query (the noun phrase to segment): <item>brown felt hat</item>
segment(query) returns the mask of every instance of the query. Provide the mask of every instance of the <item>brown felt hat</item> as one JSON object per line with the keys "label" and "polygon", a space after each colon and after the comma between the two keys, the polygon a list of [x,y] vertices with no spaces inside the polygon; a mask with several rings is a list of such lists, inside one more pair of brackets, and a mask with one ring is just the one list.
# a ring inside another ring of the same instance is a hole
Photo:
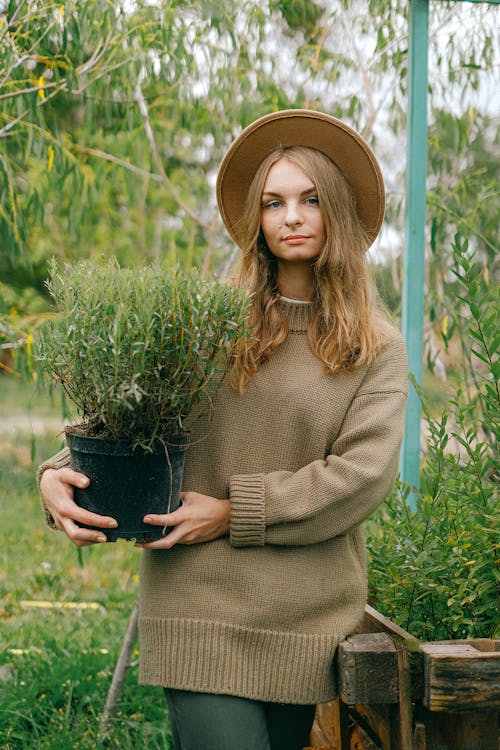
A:
{"label": "brown felt hat", "polygon": [[222,162],[218,173],[216,191],[220,213],[229,234],[239,244],[239,225],[248,190],[259,165],[270,152],[279,147],[305,146],[321,151],[330,158],[344,176],[355,198],[358,214],[372,244],[382,225],[385,203],[385,192],[381,170],[373,152],[366,142],[357,132],[340,120],[322,112],[300,109],[273,112],[258,119],[245,128],[230,146]]}

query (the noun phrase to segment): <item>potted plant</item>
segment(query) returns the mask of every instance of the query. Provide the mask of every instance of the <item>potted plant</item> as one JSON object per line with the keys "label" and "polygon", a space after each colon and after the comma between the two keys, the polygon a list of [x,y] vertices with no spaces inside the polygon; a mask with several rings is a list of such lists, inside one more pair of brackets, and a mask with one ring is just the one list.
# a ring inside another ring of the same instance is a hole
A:
{"label": "potted plant", "polygon": [[188,416],[212,403],[214,392],[223,379],[238,342],[248,334],[247,324],[248,298],[242,292],[215,279],[207,279],[194,269],[186,271],[176,267],[167,271],[157,266],[122,270],[114,259],[103,264],[87,261],[61,266],[55,260],[51,264],[47,285],[58,314],[40,328],[37,344],[37,356],[43,376],[60,384],[76,409],[79,421],[64,430],[73,468],[89,476],[91,482],[87,489],[75,489],[75,500],[81,507],[118,519],[118,529],[105,532],[109,542],[120,537],[150,541],[160,537],[164,531],[143,524],[142,519],[146,512],[165,513],[178,508],[185,450],[190,438],[185,422]]}

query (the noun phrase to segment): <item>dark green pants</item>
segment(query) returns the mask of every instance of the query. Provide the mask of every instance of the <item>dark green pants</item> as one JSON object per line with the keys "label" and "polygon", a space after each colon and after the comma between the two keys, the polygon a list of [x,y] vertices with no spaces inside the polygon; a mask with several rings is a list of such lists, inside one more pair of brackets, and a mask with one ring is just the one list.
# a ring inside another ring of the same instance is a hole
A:
{"label": "dark green pants", "polygon": [[300,750],[309,743],[309,734],[313,723],[315,706],[267,703],[232,696],[197,693],[179,690],[165,689],[174,744],[174,750]]}

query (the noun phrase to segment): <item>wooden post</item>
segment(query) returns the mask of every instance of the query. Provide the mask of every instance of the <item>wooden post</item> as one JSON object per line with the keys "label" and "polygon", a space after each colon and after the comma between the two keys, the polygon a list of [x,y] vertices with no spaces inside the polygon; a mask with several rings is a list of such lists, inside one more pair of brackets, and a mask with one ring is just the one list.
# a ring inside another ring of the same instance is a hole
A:
{"label": "wooden post", "polygon": [[398,655],[393,641],[386,633],[375,633],[352,636],[338,646],[338,671],[340,695],[342,701],[347,705],[362,704],[397,703],[399,699],[398,676]]}
{"label": "wooden post", "polygon": [[133,648],[137,638],[138,622],[138,603],[136,603],[130,617],[127,631],[122,646],[118,661],[115,668],[111,685],[108,694],[106,704],[101,719],[99,728],[98,739],[101,743],[104,740],[108,732],[110,720],[114,716],[120,697],[126,673],[130,665],[130,660]]}
{"label": "wooden post", "polygon": [[409,655],[404,646],[397,646],[387,633],[383,633],[361,634],[351,636],[339,646],[338,659],[338,674],[341,702],[353,707],[349,710],[360,726],[373,729],[386,750],[413,750],[413,725],[410,668]]}
{"label": "wooden post", "polygon": [[[402,328],[408,352],[409,368],[417,383],[421,384],[422,374],[424,283],[427,146],[428,33],[429,0],[409,0],[408,98],[408,122],[406,196]],[[405,427],[405,434],[401,454],[401,475],[403,480],[418,489],[419,484],[421,403],[412,385],[409,391]],[[415,497],[412,493],[409,499],[410,505],[415,506]]]}
{"label": "wooden post", "polygon": [[401,747],[401,750],[412,750],[413,746],[413,713],[411,687],[410,656],[409,653],[403,645],[398,648],[398,697],[396,734],[396,747]]}

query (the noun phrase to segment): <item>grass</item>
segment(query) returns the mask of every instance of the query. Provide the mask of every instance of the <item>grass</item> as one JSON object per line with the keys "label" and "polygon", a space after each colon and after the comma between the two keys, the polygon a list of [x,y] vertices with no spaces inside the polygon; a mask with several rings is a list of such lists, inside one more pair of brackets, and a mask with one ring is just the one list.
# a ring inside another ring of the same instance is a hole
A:
{"label": "grass", "polygon": [[0,375],[1,400],[0,405],[0,418],[24,414],[28,416],[32,415],[37,418],[50,418],[57,419],[61,417],[61,394],[56,392],[49,394],[33,382],[20,381],[17,377],[12,377]]}
{"label": "grass", "polygon": [[[104,747],[97,740],[99,721],[130,614],[137,595],[140,551],[124,542],[78,550],[62,534],[47,528],[42,518],[34,475],[35,465],[61,447],[61,438],[55,432],[39,434],[35,438],[28,432],[4,432],[0,431],[0,690],[0,747],[4,750],[52,750],[69,750]],[[166,708],[161,689],[137,686],[137,649],[124,686],[118,714],[114,720],[107,747],[166,749],[170,747]],[[29,389],[14,387],[8,386],[8,404],[3,400],[0,414],[21,412]],[[89,602],[99,605],[94,609],[32,608],[25,603],[30,602]],[[53,416],[57,411],[51,403],[41,400],[33,415]]]}

